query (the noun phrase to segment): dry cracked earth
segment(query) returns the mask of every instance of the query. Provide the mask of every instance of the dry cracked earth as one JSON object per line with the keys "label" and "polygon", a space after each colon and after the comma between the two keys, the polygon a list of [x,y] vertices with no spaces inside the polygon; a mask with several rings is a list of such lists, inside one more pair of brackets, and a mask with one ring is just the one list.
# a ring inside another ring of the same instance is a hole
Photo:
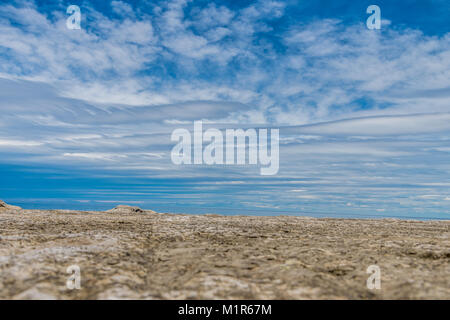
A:
{"label": "dry cracked earth", "polygon": [[[410,221],[390,219],[370,220],[293,217],[283,216],[267,217],[164,214],[124,206],[105,212],[89,212],[54,210],[45,211],[20,209],[0,202],[0,299],[450,299],[450,221]],[[78,264],[81,272],[81,289],[69,290],[65,284],[68,278],[67,267]],[[366,283],[369,276],[366,272],[369,265],[378,265],[381,271],[381,289],[368,289]]]}

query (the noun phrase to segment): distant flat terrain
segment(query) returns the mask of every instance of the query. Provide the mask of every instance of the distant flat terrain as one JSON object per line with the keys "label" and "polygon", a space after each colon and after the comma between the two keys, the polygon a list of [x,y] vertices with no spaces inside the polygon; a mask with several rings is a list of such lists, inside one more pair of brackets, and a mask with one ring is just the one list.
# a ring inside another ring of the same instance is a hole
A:
{"label": "distant flat terrain", "polygon": [[[132,208],[123,207],[107,212],[50,211],[26,210],[3,205],[0,209],[0,299],[249,299],[450,299],[450,221],[410,221],[387,219],[380,220],[324,219],[278,216],[272,217],[161,214]],[[81,271],[81,290],[66,289],[67,266],[78,265]],[[368,290],[366,268],[371,265],[378,265],[381,271],[381,290]]]}

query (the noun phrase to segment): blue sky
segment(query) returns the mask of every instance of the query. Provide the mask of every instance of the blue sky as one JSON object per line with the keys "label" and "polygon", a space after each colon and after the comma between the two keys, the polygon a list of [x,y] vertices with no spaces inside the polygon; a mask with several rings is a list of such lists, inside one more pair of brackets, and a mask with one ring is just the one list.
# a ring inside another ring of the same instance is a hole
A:
{"label": "blue sky", "polygon": [[[214,212],[232,214],[300,214],[320,216],[450,218],[450,5],[448,1],[129,1],[17,1],[1,1],[0,11],[0,199],[28,208],[59,208],[104,209],[123,203],[169,212]],[[250,166],[177,166],[171,163],[170,153],[174,145],[170,140],[171,131],[178,128],[192,129],[195,120],[202,120],[217,128],[263,127],[280,129],[280,170],[276,176],[261,177],[258,168]],[[69,4],[80,5],[82,15],[81,30],[66,29],[66,10]],[[382,30],[368,30],[366,9],[371,3],[381,7]]]}

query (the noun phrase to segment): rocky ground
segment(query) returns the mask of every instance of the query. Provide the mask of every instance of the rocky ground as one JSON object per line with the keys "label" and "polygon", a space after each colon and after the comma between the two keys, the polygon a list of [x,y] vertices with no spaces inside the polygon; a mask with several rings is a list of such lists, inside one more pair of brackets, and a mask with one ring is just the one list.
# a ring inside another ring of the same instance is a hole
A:
{"label": "rocky ground", "polygon": [[[105,212],[54,211],[23,210],[0,203],[0,299],[324,299],[450,299],[450,221],[429,221],[330,219],[279,216],[273,217],[162,214],[131,207],[121,207]],[[381,272],[381,289],[368,290],[366,269],[371,265],[379,265]],[[78,264],[81,272],[81,289],[70,290],[65,286],[68,278],[67,267]]]}

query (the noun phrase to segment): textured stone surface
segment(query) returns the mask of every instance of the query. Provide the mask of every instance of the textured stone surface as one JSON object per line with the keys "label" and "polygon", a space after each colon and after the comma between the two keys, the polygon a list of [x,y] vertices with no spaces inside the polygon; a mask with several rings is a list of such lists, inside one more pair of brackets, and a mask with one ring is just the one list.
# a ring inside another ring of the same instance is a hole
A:
{"label": "textured stone surface", "polygon": [[[134,206],[120,205],[112,209],[107,211],[107,212],[114,213],[142,213],[145,211],[140,208]],[[156,213],[153,211],[148,211],[154,213]]]}
{"label": "textured stone surface", "polygon": [[0,211],[12,211],[21,210],[21,208],[20,207],[6,204],[4,201],[0,200]]}
{"label": "textured stone surface", "polygon": [[[26,210],[0,210],[0,299],[315,299],[416,299],[427,298],[450,299],[450,221],[408,221],[389,219],[380,220],[324,219],[297,217],[267,217],[159,214],[154,212],[121,207],[107,212],[48,211]],[[381,290],[370,290],[366,288],[367,267],[374,264],[381,268]],[[81,290],[66,289],[67,269],[71,264],[81,267]]]}

